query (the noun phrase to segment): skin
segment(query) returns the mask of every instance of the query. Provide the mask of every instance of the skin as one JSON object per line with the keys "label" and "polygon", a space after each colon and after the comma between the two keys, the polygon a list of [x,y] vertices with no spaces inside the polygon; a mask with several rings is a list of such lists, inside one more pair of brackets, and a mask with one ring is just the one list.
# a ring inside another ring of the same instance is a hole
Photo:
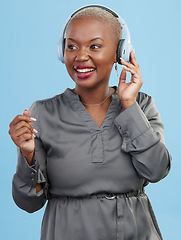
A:
{"label": "skin", "polygon": [[[75,88],[71,90],[76,94],[78,94],[82,103],[93,104],[101,103],[108,96],[107,100],[103,104],[96,106],[85,106],[85,107],[99,127],[102,125],[111,101],[111,96],[114,92],[114,89],[109,87],[109,80],[113,65],[116,61],[116,53],[118,42],[114,31],[109,23],[100,19],[93,17],[87,16],[72,20],[66,32],[66,41],[64,57],[66,67],[69,74],[75,83]],[[143,83],[139,66],[135,57],[134,50],[130,57],[130,63],[128,63],[123,60],[120,61],[124,67],[120,75],[118,87],[118,92],[121,102],[123,108],[126,109],[136,102],[136,97]],[[29,165],[31,165],[35,149],[34,134],[36,131],[32,126],[32,120],[30,117],[28,110],[24,110],[23,115],[17,115],[10,124],[9,133],[13,141],[20,149],[22,154],[26,159]],[[74,69],[77,68],[81,68],[87,66],[92,67],[93,71],[85,77]],[[131,72],[131,78],[130,82],[126,82],[126,72]],[[37,184],[36,192],[41,191],[41,185]]]}
{"label": "skin", "polygon": [[[98,89],[102,86],[106,87],[108,84],[110,75],[114,62],[116,62],[116,56],[117,42],[115,34],[113,30],[108,23],[106,24],[99,20],[95,18],[89,17],[83,17],[78,19],[74,19],[69,26],[66,35],[66,40],[64,58],[66,67],[68,72],[70,76],[76,84],[75,88],[75,92],[81,96],[86,91],[86,92]],[[74,67],[78,66],[83,65],[95,67],[97,69],[92,76],[83,80],[77,77]],[[110,37],[111,34],[114,37]]]}
{"label": "skin", "polygon": [[[66,33],[66,41],[64,57],[66,67],[69,74],[76,84],[75,88],[73,91],[80,96],[80,98],[83,103],[92,104],[100,103],[105,99],[109,92],[113,94],[113,90],[110,91],[109,86],[109,79],[113,65],[116,61],[116,53],[118,42],[116,35],[110,24],[104,20],[89,16],[88,16],[75,19],[70,23]],[[123,108],[127,108],[136,102],[136,96],[143,83],[139,66],[137,62],[133,51],[131,54],[130,63],[128,63],[123,60],[121,62],[124,67],[121,73],[118,88],[118,92]],[[106,102],[100,106],[85,106],[85,107],[98,125],[100,127],[104,119],[111,100],[109,97]],[[83,80],[77,77],[76,72],[74,68],[79,65],[93,66],[96,69],[90,77]],[[126,83],[126,73],[127,71],[131,73],[131,81]],[[95,49],[92,49],[93,45]]]}
{"label": "skin", "polygon": [[[22,154],[25,158],[26,159],[28,164],[31,165],[32,163],[35,148],[34,137],[35,137],[34,133],[38,132],[37,131],[36,129],[33,129],[32,124],[33,118],[32,120],[27,109],[25,109],[23,113],[23,115],[17,115],[9,125],[9,132],[8,132],[16,146],[18,146],[20,149]],[[38,192],[42,189],[41,184],[37,184],[36,187],[36,192]]]}

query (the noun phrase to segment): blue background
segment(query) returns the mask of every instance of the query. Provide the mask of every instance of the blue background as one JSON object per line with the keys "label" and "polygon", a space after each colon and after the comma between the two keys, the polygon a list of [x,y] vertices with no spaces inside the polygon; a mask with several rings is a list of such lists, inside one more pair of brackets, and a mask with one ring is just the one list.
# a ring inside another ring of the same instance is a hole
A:
{"label": "blue background", "polygon": [[[16,168],[16,148],[8,134],[9,124],[16,115],[22,113],[24,108],[28,108],[35,100],[50,97],[62,92],[68,87],[74,87],[73,83],[66,72],[64,65],[59,62],[57,58],[56,45],[59,39],[59,33],[64,22],[71,13],[81,6],[92,3],[103,4],[118,12],[128,24],[137,59],[141,68],[144,84],[141,90],[153,96],[165,127],[165,134],[166,144],[173,157],[172,169],[168,177],[158,183],[149,185],[146,190],[152,203],[164,240],[179,239],[181,232],[180,228],[181,218],[181,198],[180,183],[180,171],[181,165],[180,154],[180,136],[181,110],[180,106],[181,88],[181,64],[180,57],[181,53],[180,40],[181,34],[180,30],[181,22],[180,12],[181,0],[156,0],[148,1],[142,0],[138,1],[132,0],[127,1],[117,0],[105,1],[72,0],[66,1],[54,0],[50,1],[46,0],[8,0],[4,1],[0,0],[0,101],[1,105],[0,126],[0,139],[1,157],[0,164],[1,174],[0,223],[1,229],[0,234],[2,239],[39,240],[41,221],[44,209],[32,214],[27,213],[21,210],[14,204],[11,194],[11,181]],[[118,80],[114,70],[111,77],[110,85],[118,85]],[[119,66],[119,73],[122,67]]]}

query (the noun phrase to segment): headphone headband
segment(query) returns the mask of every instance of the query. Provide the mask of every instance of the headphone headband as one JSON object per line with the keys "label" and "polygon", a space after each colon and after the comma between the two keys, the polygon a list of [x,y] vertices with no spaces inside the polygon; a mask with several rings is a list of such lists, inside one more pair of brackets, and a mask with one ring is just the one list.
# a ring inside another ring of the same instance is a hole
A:
{"label": "headphone headband", "polygon": [[78,12],[84,9],[92,7],[96,7],[100,8],[109,12],[116,17],[119,18],[119,16],[116,12],[111,9],[101,5],[97,5],[96,4],[92,5],[87,5],[83,7],[79,8],[79,9],[72,13],[71,18]]}
{"label": "headphone headband", "polygon": [[122,27],[124,28],[125,34],[125,39],[121,39],[118,45],[117,54],[117,60],[119,64],[120,62],[120,58],[122,58],[126,61],[129,61],[130,55],[130,53],[133,49],[133,47],[131,43],[130,33],[127,25],[123,18],[121,16],[111,9],[107,7],[101,5],[97,5],[96,4],[92,5],[87,5],[83,7],[80,8],[71,14],[67,20],[64,24],[60,35],[60,39],[57,46],[58,53],[58,57],[61,62],[64,63],[64,58],[65,38],[66,29],[69,22],[75,14],[84,9],[92,7],[97,7],[102,9],[110,13],[115,17],[119,19],[120,22]]}

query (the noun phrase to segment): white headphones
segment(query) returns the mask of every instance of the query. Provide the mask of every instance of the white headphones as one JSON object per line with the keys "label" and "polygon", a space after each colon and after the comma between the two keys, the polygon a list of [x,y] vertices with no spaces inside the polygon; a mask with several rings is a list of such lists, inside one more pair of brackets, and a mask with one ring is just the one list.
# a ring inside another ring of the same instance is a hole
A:
{"label": "white headphones", "polygon": [[105,10],[109,12],[114,16],[119,19],[119,20],[121,24],[124,29],[125,33],[125,39],[120,39],[117,49],[117,61],[120,65],[121,63],[120,57],[121,58],[129,63],[130,59],[130,54],[133,49],[133,45],[131,44],[130,33],[127,25],[123,18],[120,16],[115,12],[109,8],[99,5],[89,5],[82,7],[71,14],[67,21],[64,24],[60,35],[60,39],[57,45],[58,57],[61,62],[64,63],[64,53],[66,37],[65,38],[66,28],[68,23],[75,14],[80,11],[86,8],[93,7],[97,7]]}

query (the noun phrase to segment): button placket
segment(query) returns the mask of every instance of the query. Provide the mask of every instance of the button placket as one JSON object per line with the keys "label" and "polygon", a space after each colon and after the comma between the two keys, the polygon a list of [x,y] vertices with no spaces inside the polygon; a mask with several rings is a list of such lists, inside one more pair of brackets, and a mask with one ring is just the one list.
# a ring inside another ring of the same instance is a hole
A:
{"label": "button placket", "polygon": [[103,138],[102,133],[100,130],[95,132],[92,135],[92,147],[91,145],[92,151],[92,162],[95,163],[99,163],[103,162]]}
{"label": "button placket", "polygon": [[123,208],[123,197],[116,196],[118,197],[116,197],[117,201],[117,240],[123,240],[124,238],[124,233],[123,218],[123,213],[124,215]]}

